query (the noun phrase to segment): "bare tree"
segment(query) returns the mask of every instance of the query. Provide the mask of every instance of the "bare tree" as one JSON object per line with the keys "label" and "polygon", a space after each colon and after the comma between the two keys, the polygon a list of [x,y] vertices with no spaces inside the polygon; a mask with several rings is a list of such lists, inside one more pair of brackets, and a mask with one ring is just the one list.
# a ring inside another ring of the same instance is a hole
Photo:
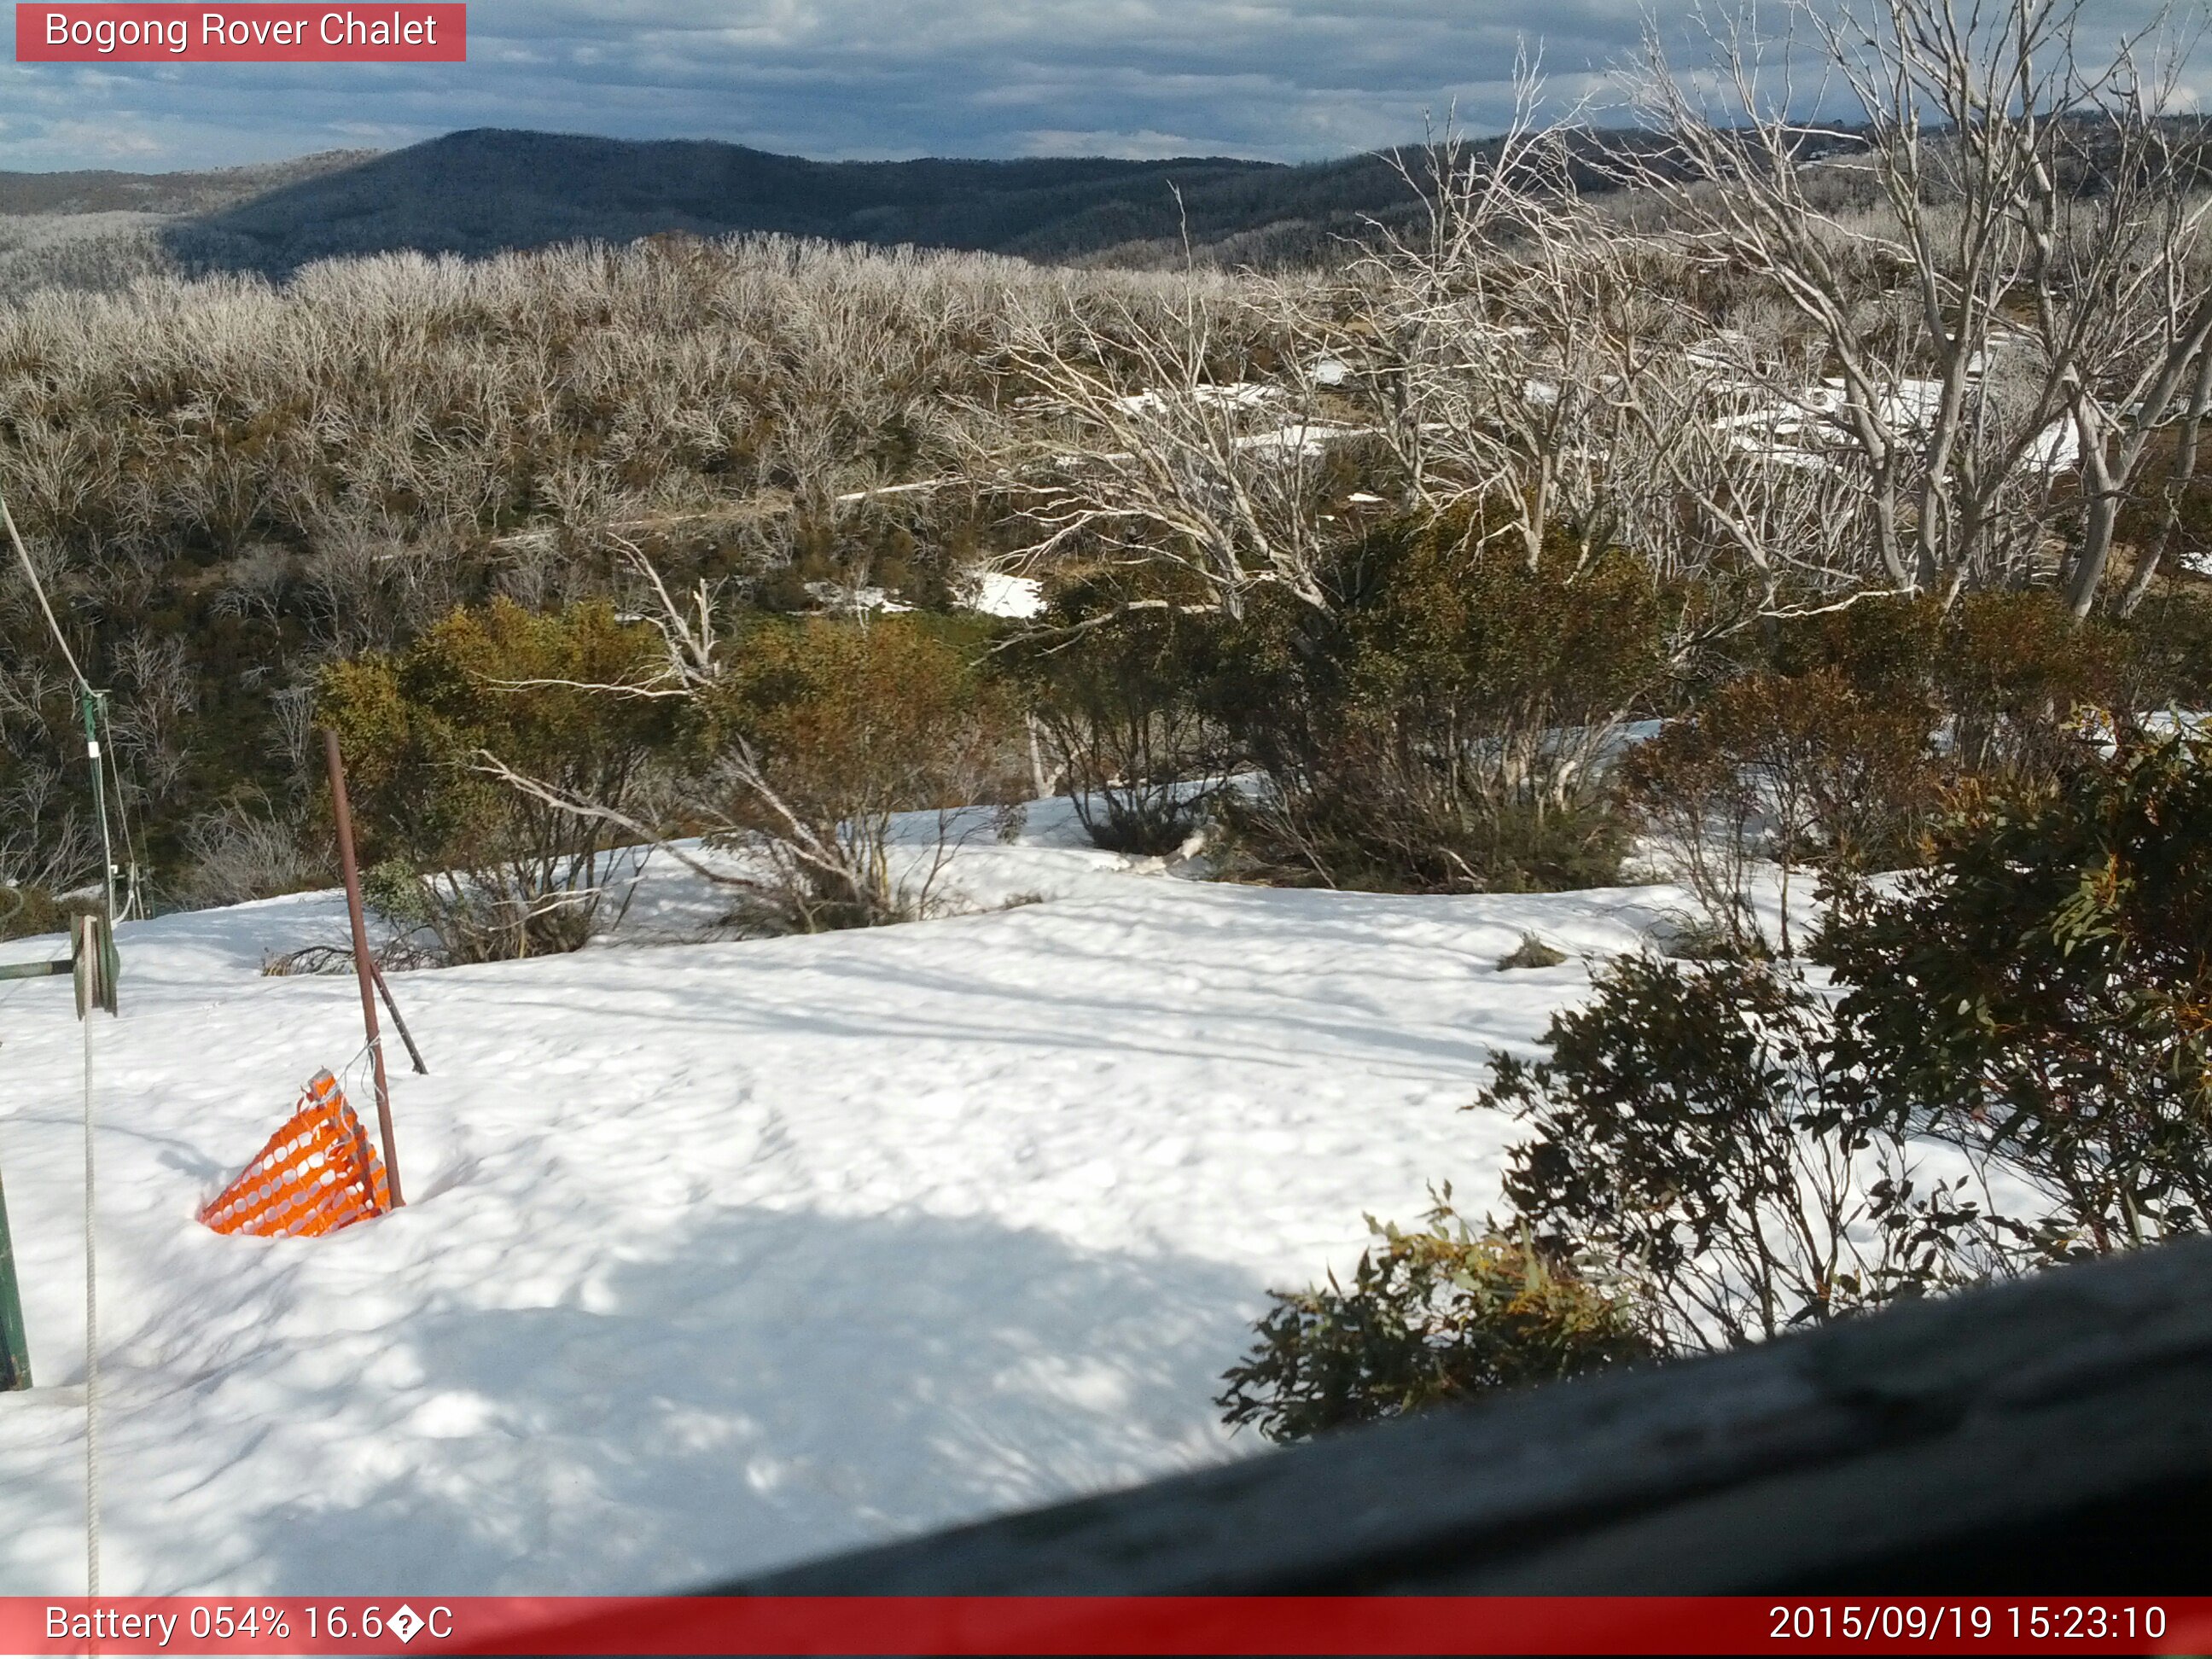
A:
{"label": "bare tree", "polygon": [[[1018,390],[1018,427],[1001,426],[979,460],[1013,495],[1040,533],[1024,551],[1029,562],[1078,553],[1097,561],[1149,565],[1176,571],[1210,605],[1235,611],[1255,585],[1273,585],[1319,608],[1328,603],[1319,577],[1329,448],[1352,433],[1325,416],[1313,370],[1316,333],[1304,295],[1292,283],[1255,285],[1249,290],[1191,272],[1168,304],[1142,307],[1117,296],[1101,313],[1029,305],[1018,313],[1000,360]],[[1273,374],[1260,375],[1255,345],[1264,340],[1278,360]]]}
{"label": "bare tree", "polygon": [[[75,787],[55,768],[33,761],[12,769],[0,799],[0,890],[39,890],[63,893],[96,878],[101,866],[99,840],[87,815],[78,808]],[[0,909],[14,910],[15,903],[0,903]]]}
{"label": "bare tree", "polygon": [[133,630],[113,649],[112,665],[120,682],[113,720],[116,744],[131,760],[134,776],[155,799],[168,799],[179,793],[192,752],[185,736],[188,720],[197,707],[198,693],[183,642],[173,635],[157,635],[142,629]]}
{"label": "bare tree", "polygon": [[[1705,27],[1710,61],[1695,78],[1678,75],[1655,33],[1631,81],[1644,118],[1664,142],[1613,143],[1606,161],[1620,181],[1663,200],[1684,252],[1717,273],[1748,273],[1799,314],[1828,367],[1826,386],[1806,401],[1838,441],[1831,459],[1848,469],[1861,501],[1852,517],[1870,574],[1893,586],[1948,594],[1965,583],[2027,575],[2046,557],[2042,526],[2069,514],[2075,525],[2063,559],[2069,601],[2086,615],[2101,583],[2115,522],[2155,431],[2185,416],[2186,388],[2212,333],[2212,299],[2201,277],[2205,201],[2188,196],[2203,141],[2166,118],[2180,62],[2146,33],[2088,52],[2081,0],[2013,0],[1964,8],[1954,0],[1870,0],[1839,9],[1791,0],[1795,37],[1771,46],[1745,17]],[[1878,188],[1873,210],[1851,215],[1823,207],[1822,174],[1839,166],[1865,169]],[[1808,111],[1838,91],[1861,122],[1855,143]],[[1808,88],[1793,53],[1811,42],[1821,83]],[[2053,490],[2053,476],[2070,464],[2081,469],[2077,495]]]}
{"label": "bare tree", "polygon": [[1464,507],[1483,540],[1504,539],[1533,569],[1550,538],[1563,536],[1585,557],[1621,541],[1651,483],[1649,423],[1637,420],[1638,402],[1655,354],[1680,327],[1663,290],[1639,264],[1642,244],[1599,217],[1579,198],[1572,157],[1559,125],[1539,125],[1541,81],[1522,64],[1513,118],[1499,137],[1474,144],[1450,129],[1425,148],[1393,157],[1407,187],[1425,208],[1409,234],[1376,226],[1377,251],[1355,264],[1343,355],[1362,368],[1351,383],[1371,402],[1403,484],[1404,506],[1431,515]]}
{"label": "bare tree", "polygon": [[186,905],[205,907],[234,904],[303,889],[328,878],[331,862],[329,847],[314,844],[303,807],[284,807],[260,790],[240,791],[214,811],[195,817],[184,831],[185,872],[177,889]]}
{"label": "bare tree", "polygon": [[2208,413],[2212,413],[2212,350],[2198,356],[2195,380],[2174,422],[2174,453],[2160,490],[2160,523],[2156,537],[2141,553],[2123,595],[2119,608],[2123,616],[2131,614],[2140,605],[2180,537],[2185,498],[2196,481],[2202,432]]}

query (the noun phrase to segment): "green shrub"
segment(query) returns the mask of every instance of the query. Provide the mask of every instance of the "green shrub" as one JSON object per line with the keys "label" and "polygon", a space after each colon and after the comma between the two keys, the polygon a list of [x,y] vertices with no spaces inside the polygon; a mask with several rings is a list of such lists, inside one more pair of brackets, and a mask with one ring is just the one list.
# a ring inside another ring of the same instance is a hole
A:
{"label": "green shrub", "polygon": [[1016,765],[1018,717],[1006,689],[977,670],[972,644],[939,622],[896,615],[868,621],[754,617],[736,641],[726,672],[700,701],[706,719],[699,748],[718,843],[755,854],[764,867],[747,884],[743,921],[767,930],[812,932],[907,920],[926,909],[947,848],[944,835],[908,858],[894,850],[891,819],[901,812],[952,810],[1022,793]]}
{"label": "green shrub", "polygon": [[2113,722],[2131,728],[2134,709],[2194,687],[2196,634],[2188,609],[2125,631],[2103,622],[2076,623],[2057,597],[2043,591],[1966,592],[1947,611],[1930,599],[1876,599],[1775,625],[1767,670],[1751,669],[1711,689],[1625,764],[1629,796],[1707,911],[1707,925],[1740,952],[1765,951],[1747,896],[1752,863],[1763,859],[1780,866],[1785,894],[1798,866],[1856,872],[1904,866],[1925,856],[1919,840],[1954,788],[2014,790],[2043,787],[2084,756],[2087,741]]}
{"label": "green shrub", "polygon": [[2172,706],[2200,710],[2212,706],[2212,593],[2200,587],[2169,585],[2154,592],[2124,625],[2124,659],[2121,699],[2124,708],[2137,711],[2155,710]]}
{"label": "green shrub", "polygon": [[1883,596],[1777,624],[1772,657],[1774,670],[1792,681],[1824,669],[1834,672],[1863,702],[1896,710],[1932,703],[1931,719],[1947,726],[1948,769],[1955,775],[1986,779],[2046,777],[2073,739],[2082,710],[2107,708],[2130,684],[2131,635],[2101,619],[2077,622],[2059,594],[2043,589],[1967,591],[1945,607],[1931,598]]}
{"label": "green shrub", "polygon": [[1341,551],[1329,574],[1329,610],[1267,592],[1233,625],[1213,692],[1224,721],[1271,781],[1267,797],[1234,817],[1247,847],[1273,868],[1336,885],[1423,891],[1547,890],[1617,880],[1627,830],[1605,776],[1618,727],[1660,677],[1662,605],[1649,571],[1622,554],[1581,562],[1558,549],[1535,567],[1468,542],[1463,521],[1386,526]]}
{"label": "green shrub", "polygon": [[1991,1213],[1972,1176],[1928,1185],[1917,1180],[1907,1129],[1868,1097],[1847,1058],[1826,1000],[1792,969],[1739,960],[1685,964],[1626,955],[1597,975],[1589,1004],[1555,1014],[1544,1038],[1551,1054],[1534,1064],[1501,1054],[1478,1106],[1511,1112],[1535,1133],[1510,1154],[1504,1193],[1540,1246],[1565,1257],[1608,1262],[1649,1315],[1653,1338],[1671,1350],[1727,1346],[2010,1270],[2021,1237],[2015,1223]]}
{"label": "green shrub", "polygon": [[1419,1231],[1369,1223],[1378,1243],[1363,1253],[1348,1290],[1332,1276],[1326,1286],[1274,1294],[1275,1308],[1260,1322],[1255,1351],[1224,1376],[1229,1388],[1217,1401],[1231,1425],[1255,1425],[1272,1440],[1297,1440],[1334,1428],[1652,1358],[1656,1351],[1626,1304],[1522,1239],[1474,1231],[1449,1207],[1449,1188]]}
{"label": "green shrub", "polygon": [[1943,629],[1933,678],[1937,697],[1950,720],[1950,756],[1953,769],[1966,776],[2016,784],[2050,779],[2078,745],[2081,714],[2111,708],[2124,682],[2124,639],[2112,625],[2097,619],[2076,623],[2057,594],[2039,591],[1970,592],[1960,596]]}
{"label": "green shrub", "polygon": [[1825,670],[1834,673],[1862,696],[1893,701],[1925,702],[1930,695],[1945,625],[1945,608],[1932,597],[1878,594],[1836,608],[1815,608],[1811,614],[1782,618],[1772,623],[1768,669],[1790,680]]}
{"label": "green shrub", "polygon": [[1174,851],[1203,820],[1231,769],[1232,749],[1202,704],[1201,689],[1213,678],[1215,630],[1164,597],[1134,600],[1114,584],[1095,580],[1072,585],[1055,595],[1041,629],[1024,638],[1014,653],[1019,680],[1036,717],[1065,765],[1066,791],[1091,842],[1106,849],[1152,855]]}
{"label": "green shrub", "polygon": [[1923,823],[1938,808],[1940,777],[1932,746],[1934,712],[1925,696],[1897,686],[1869,692],[1834,666],[1822,665],[1792,678],[1756,672],[1729,683],[1628,756],[1621,771],[1629,797],[1703,905],[1708,925],[1741,953],[1764,954],[1769,947],[1747,898],[1752,864],[1763,857],[1779,866],[1784,909],[1779,949],[1791,950],[1788,911],[1794,870],[1809,862],[1856,869],[1889,867],[1905,860]]}
{"label": "green shrub", "polygon": [[1853,884],[1838,890],[1817,954],[1850,988],[1841,1005],[1849,1061],[1890,1122],[1946,1138],[2022,1170],[2058,1204],[2055,1222],[2074,1247],[2099,1252],[2204,1227],[2212,1191],[2212,741],[2130,741],[2110,760],[2085,751],[2070,757],[2054,782],[2025,790],[1970,793],[1933,834],[1930,863],[1883,888]]}
{"label": "green shrub", "polygon": [[[322,678],[317,715],[341,737],[363,863],[378,867],[385,903],[397,921],[424,920],[448,962],[501,959],[576,949],[599,925],[607,892],[611,851],[623,836],[602,818],[572,805],[634,814],[657,759],[667,757],[678,732],[669,704],[591,688],[642,685],[660,661],[660,642],[651,629],[620,622],[604,602],[538,615],[503,599],[482,611],[457,611],[401,654],[375,653],[332,665]],[[492,770],[495,761],[541,787],[537,792],[515,787]]]}

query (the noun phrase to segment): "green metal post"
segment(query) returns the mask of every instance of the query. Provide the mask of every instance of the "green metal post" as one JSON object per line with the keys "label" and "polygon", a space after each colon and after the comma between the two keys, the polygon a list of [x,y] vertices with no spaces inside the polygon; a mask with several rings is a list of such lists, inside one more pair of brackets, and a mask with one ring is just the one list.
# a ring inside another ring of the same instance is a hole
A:
{"label": "green metal post", "polygon": [[[104,785],[104,760],[97,733],[96,716],[107,694],[86,688],[82,694],[81,707],[103,858],[106,910],[102,926],[90,942],[97,945],[98,963],[79,964],[79,1013],[82,1018],[95,1003],[112,1015],[118,1012],[116,985],[119,976],[119,957],[114,940],[114,927],[118,919],[116,888],[119,871],[112,849]],[[88,975],[96,974],[97,996],[87,997]]]}
{"label": "green metal post", "polygon": [[0,1188],[0,1392],[27,1389],[33,1385],[26,1333],[21,1311],[3,1190]]}
{"label": "green metal post", "polygon": [[81,710],[104,861],[103,877],[106,919],[112,927],[118,917],[115,889],[118,872],[111,846],[104,784],[103,757],[96,731],[96,709],[105,694],[86,689],[81,697]]}

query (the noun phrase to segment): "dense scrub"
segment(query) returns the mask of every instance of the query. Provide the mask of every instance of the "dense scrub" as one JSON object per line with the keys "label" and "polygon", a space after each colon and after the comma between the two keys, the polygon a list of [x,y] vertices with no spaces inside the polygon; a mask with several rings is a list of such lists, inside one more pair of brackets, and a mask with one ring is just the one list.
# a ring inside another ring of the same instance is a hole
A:
{"label": "dense scrub", "polygon": [[1474,539],[1464,516],[1386,525],[1344,547],[1322,570],[1328,609],[1266,594],[1231,629],[1214,696],[1224,721],[1269,781],[1269,790],[1236,816],[1244,856],[1283,874],[1336,884],[1429,890],[1493,890],[1601,884],[1617,877],[1627,828],[1612,805],[1606,760],[1623,723],[1656,691],[1663,672],[1664,604],[1647,568],[1622,556],[1580,563],[1564,550],[1548,550],[1533,567]]}
{"label": "dense scrub", "polygon": [[[115,695],[120,755],[168,896],[216,890],[193,873],[199,852],[240,847],[237,826],[299,821],[316,772],[308,726],[313,684],[325,664],[365,653],[401,651],[456,607],[503,597],[538,610],[605,595],[635,606],[625,552],[643,550],[678,587],[704,579],[734,601],[811,609],[822,592],[880,590],[939,606],[968,562],[1018,538],[977,490],[975,463],[1006,394],[997,349],[1024,320],[1091,308],[1123,325],[1180,294],[1214,306],[1231,290],[1223,280],[1073,274],[978,256],[882,253],[770,240],[570,248],[472,264],[410,256],[310,268],[280,289],[255,279],[150,280],[107,293],[47,288],[0,309],[0,481],[81,659]],[[81,878],[86,842],[65,823],[70,710],[43,619],[19,573],[0,580],[0,792],[19,841],[0,878],[51,885]]]}
{"label": "dense scrub", "polygon": [[1724,958],[1695,964],[1627,956],[1600,969],[1589,1004],[1553,1016],[1540,1061],[1499,1054],[1475,1109],[1510,1114],[1529,1133],[1510,1155],[1503,1193],[1513,1215],[1490,1229],[1538,1264],[1567,1264],[1595,1290],[1558,1302],[1532,1265],[1527,1299],[1482,1295],[1498,1249],[1465,1233],[1386,1234],[1351,1285],[1281,1294],[1223,1403],[1272,1434],[1292,1435],[1448,1398],[1455,1355],[1480,1355],[1469,1389],[1509,1386],[1625,1357],[1567,1343],[1615,1318],[1655,1356],[1729,1346],[1916,1297],[2204,1230],[2212,1189],[2212,743],[2172,737],[2074,744],[2043,777],[1991,781],[1964,792],[1929,830],[1926,862],[1898,882],[1832,874],[1829,915],[1812,952],[1834,980],[1820,985],[1794,963]]}
{"label": "dense scrub", "polygon": [[[404,653],[459,608],[696,617],[714,659],[677,651],[695,725],[754,743],[722,710],[749,672],[733,652],[781,648],[763,613],[860,617],[888,601],[946,615],[993,569],[1038,578],[1049,608],[1020,641],[968,641],[975,681],[1022,707],[1033,776],[1079,792],[1095,835],[1128,849],[1174,850],[1212,816],[1231,868],[1250,877],[1425,891],[1547,887],[1614,880],[1638,830],[1672,840],[1734,948],[1752,951],[1735,896],[1748,859],[1845,868],[1909,860],[1945,787],[2050,777],[2085,709],[2112,725],[2203,685],[2211,657],[2195,576],[2211,494],[2196,458],[2207,402],[2203,217],[2172,215],[2202,184],[2180,129],[2113,113],[2124,154],[2080,157],[2064,123],[2036,131],[2071,179],[1970,145],[1941,161],[1995,181],[1978,234],[2018,240],[2031,210],[2055,229],[2018,295],[1962,265],[1932,161],[1868,116],[1865,189],[1794,149],[1753,178],[1729,161],[1746,137],[1662,100],[1662,145],[1532,127],[1363,162],[1360,178],[1402,167],[1403,202],[1329,268],[1294,276],[1052,270],[1007,258],[676,236],[467,261],[409,255],[305,265],[282,286],[234,276],[38,288],[0,310],[0,476],[71,643],[114,698],[116,747],[143,854],[166,898],[205,898],[309,880],[319,863],[313,696],[330,664]],[[82,878],[90,842],[65,781],[73,719],[43,617],[17,573],[0,586],[0,879],[54,890]],[[2118,309],[2085,301],[2118,248],[2142,273]],[[1630,722],[1667,719],[1668,732],[1624,778],[1615,763]],[[1776,234],[1763,241],[1712,219],[1732,200]],[[1775,191],[1819,215],[1760,216]]]}
{"label": "dense scrub", "polygon": [[489,774],[495,758],[562,794],[625,814],[639,810],[678,732],[672,710],[658,700],[585,689],[643,686],[659,654],[652,630],[618,621],[603,601],[539,615],[504,599],[481,611],[457,611],[398,653],[373,653],[331,666],[319,688],[316,719],[340,736],[361,828],[359,843],[379,908],[397,922],[428,930],[445,962],[503,959],[574,949],[626,902],[630,875],[605,820],[581,817]]}
{"label": "dense scrub", "polygon": [[[738,896],[732,920],[758,931],[812,932],[914,920],[936,906],[938,877],[960,833],[950,816],[971,805],[1020,799],[1027,793],[1014,736],[1018,717],[1001,684],[975,665],[981,629],[908,616],[872,621],[758,617],[734,639],[722,671],[698,687],[693,703],[703,722],[684,799],[714,843],[747,857],[748,869],[729,883]],[[894,846],[895,816],[935,811],[940,834],[917,856]]]}
{"label": "dense scrub", "polygon": [[1049,744],[1057,776],[1094,843],[1111,850],[1163,855],[1183,845],[1215,809],[1243,751],[1218,716],[1211,690],[1221,676],[1222,628],[1212,615],[1192,613],[1165,599],[1141,607],[1130,605],[1117,584],[1096,578],[1069,582],[1056,594],[1042,628],[1015,642],[1006,659],[1043,744]]}
{"label": "dense scrub", "polygon": [[596,600],[538,613],[502,599],[486,607],[458,609],[400,653],[370,653],[331,665],[321,677],[314,716],[340,738],[348,763],[370,902],[402,931],[398,950],[413,960],[451,963],[572,951],[619,918],[657,842],[692,836],[737,857],[720,865],[674,852],[730,893],[732,922],[748,932],[812,932],[906,920],[927,913],[951,837],[902,853],[892,835],[896,815],[1022,797],[1025,787],[1015,704],[1004,684],[975,666],[982,625],[916,616],[863,619],[751,613],[690,680],[672,671],[667,635]]}
{"label": "dense scrub", "polygon": [[1854,882],[1841,886],[1816,954],[1848,990],[1837,1010],[1841,1053],[1885,1119],[1970,1148],[2023,1174],[2046,1200],[2046,1249],[2096,1254],[2205,1228],[2212,1212],[2212,742],[2199,737],[2124,740],[2111,759],[2086,745],[2035,784],[1966,792],[1931,830],[1929,862],[1887,889]]}
{"label": "dense scrub", "polygon": [[1630,805],[1699,900],[1711,928],[1738,951],[1790,950],[1791,941],[1759,937],[1747,898],[1753,865],[1778,865],[1786,893],[1800,869],[1871,872],[1917,862],[1924,836],[1960,788],[2007,791],[2046,787],[2077,752],[2085,733],[2114,727],[2132,732],[2167,706],[2203,707],[2212,689],[2190,641],[2212,621],[2212,605],[2193,592],[2170,592],[2130,623],[2075,622],[2053,592],[2029,590],[1965,593],[1948,607],[1924,599],[1872,599],[1847,609],[1777,624],[1750,650],[1739,647],[1704,665],[1658,735],[1627,756],[1620,776]]}

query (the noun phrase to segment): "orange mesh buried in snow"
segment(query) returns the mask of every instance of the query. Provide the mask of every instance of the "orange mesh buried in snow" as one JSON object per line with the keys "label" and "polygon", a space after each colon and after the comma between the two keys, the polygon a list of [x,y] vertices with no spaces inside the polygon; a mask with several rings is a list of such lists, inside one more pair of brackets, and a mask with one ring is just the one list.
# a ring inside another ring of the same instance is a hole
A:
{"label": "orange mesh buried in snow", "polygon": [[200,1212],[198,1219],[218,1233],[259,1236],[319,1236],[391,1208],[384,1164],[331,1073],[320,1070],[303,1091],[296,1110],[234,1182]]}

